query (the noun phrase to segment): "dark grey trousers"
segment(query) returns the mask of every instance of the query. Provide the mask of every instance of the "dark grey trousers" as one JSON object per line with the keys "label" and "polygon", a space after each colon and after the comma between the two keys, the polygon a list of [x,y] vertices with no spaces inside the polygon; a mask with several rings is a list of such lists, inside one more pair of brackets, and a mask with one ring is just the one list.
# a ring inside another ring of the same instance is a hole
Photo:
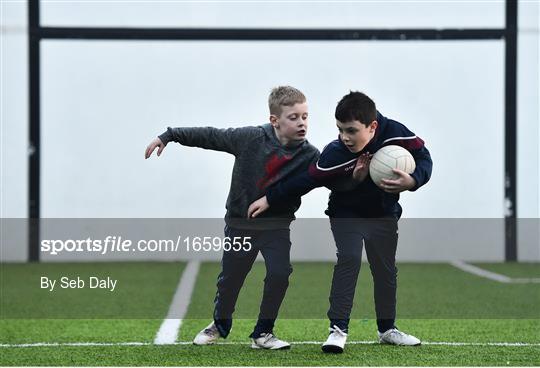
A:
{"label": "dark grey trousers", "polygon": [[224,235],[230,238],[239,237],[251,237],[252,250],[248,251],[224,251],[221,262],[222,270],[217,279],[217,290],[215,298],[214,320],[221,336],[226,338],[232,327],[232,317],[240,290],[260,250],[264,259],[266,268],[266,276],[264,280],[264,287],[258,320],[251,337],[258,337],[263,333],[271,333],[281,305],[289,284],[289,276],[292,272],[292,267],[290,263],[290,229],[262,230],[246,230],[233,228],[226,226]]}
{"label": "dark grey trousers", "polygon": [[337,262],[334,268],[331,291],[329,299],[330,303],[328,314],[331,326],[337,325],[341,330],[347,330],[354,298],[357,281],[361,265],[362,253],[362,248],[365,247],[370,268],[374,283],[374,298],[378,329],[382,332],[394,327],[396,310],[397,269],[395,259],[398,237],[397,219],[392,218],[374,219],[356,219],[330,218],[331,226],[337,249]]}

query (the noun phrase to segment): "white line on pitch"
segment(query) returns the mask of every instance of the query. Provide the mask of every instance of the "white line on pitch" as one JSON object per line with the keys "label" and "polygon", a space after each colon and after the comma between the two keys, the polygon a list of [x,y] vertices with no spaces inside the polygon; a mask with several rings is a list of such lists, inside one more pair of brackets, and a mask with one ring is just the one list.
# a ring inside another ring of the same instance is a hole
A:
{"label": "white line on pitch", "polygon": [[485,278],[503,283],[540,283],[540,278],[513,278],[483,269],[473,265],[467,263],[462,261],[454,261],[449,264],[463,271]]}
{"label": "white line on pitch", "polygon": [[[82,347],[105,346],[148,346],[155,345],[155,343],[147,342],[113,342],[109,343],[89,342],[78,342],[74,343],[34,343],[12,344],[0,344],[0,348],[16,348],[39,347],[51,347],[74,346]],[[449,346],[488,346],[511,347],[533,347],[540,346],[540,343],[505,342],[422,342],[422,345]],[[372,340],[374,341],[348,341],[347,344],[352,345],[379,345],[378,341]],[[292,341],[291,345],[321,345],[323,341]],[[221,342],[216,345],[249,345],[248,343],[242,342]],[[181,342],[174,342],[168,345],[192,345],[192,341],[183,341]]]}
{"label": "white line on pitch", "polygon": [[154,344],[158,345],[173,344],[175,343],[178,336],[179,329],[182,323],[182,319],[186,314],[197,277],[200,265],[200,262],[196,261],[189,261],[181,277],[169,309],[167,316],[161,325],[154,340]]}

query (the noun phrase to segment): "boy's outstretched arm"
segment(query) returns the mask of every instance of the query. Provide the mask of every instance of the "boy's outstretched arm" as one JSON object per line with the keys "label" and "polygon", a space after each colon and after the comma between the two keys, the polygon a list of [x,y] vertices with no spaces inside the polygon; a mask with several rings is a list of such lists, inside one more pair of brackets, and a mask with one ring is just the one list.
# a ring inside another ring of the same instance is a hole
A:
{"label": "boy's outstretched arm", "polygon": [[367,175],[366,169],[369,165],[370,155],[363,155],[358,158],[344,162],[342,158],[335,154],[333,150],[327,147],[321,154],[318,160],[313,162],[308,169],[293,177],[279,182],[275,185],[267,189],[265,196],[252,203],[248,209],[248,218],[255,217],[265,211],[270,207],[288,200],[292,198],[301,197],[317,187],[326,186],[330,185],[335,179],[350,175],[350,170],[356,170],[355,180],[359,182],[363,181]]}
{"label": "boy's outstretched arm", "polygon": [[315,188],[324,185],[323,183],[312,177],[310,173],[314,164],[311,165],[309,169],[287,180],[280,182],[266,191],[266,195],[253,202],[248,209],[248,218],[253,218],[264,212],[273,205],[284,202],[291,198],[295,198],[300,197]]}
{"label": "boy's outstretched arm", "polygon": [[182,145],[226,152],[236,155],[240,153],[246,146],[247,141],[262,133],[258,127],[248,127],[220,129],[213,127],[185,127],[173,128],[169,127],[166,131],[158,137],[164,145],[172,141],[176,142]]}
{"label": "boy's outstretched arm", "polygon": [[325,184],[312,176],[313,168],[318,164],[312,163],[307,170],[305,170],[299,174],[288,179],[280,182],[266,190],[266,195],[263,197],[255,201],[249,206],[247,214],[248,218],[253,218],[264,212],[273,205],[286,201],[291,198],[295,198],[300,197],[315,188]]}

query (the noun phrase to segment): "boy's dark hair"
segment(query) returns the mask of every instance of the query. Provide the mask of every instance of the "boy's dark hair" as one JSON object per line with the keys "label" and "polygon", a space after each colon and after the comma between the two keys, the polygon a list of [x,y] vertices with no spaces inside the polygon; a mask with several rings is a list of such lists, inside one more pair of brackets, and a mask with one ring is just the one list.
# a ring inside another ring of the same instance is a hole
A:
{"label": "boy's dark hair", "polygon": [[367,126],[373,121],[376,120],[376,107],[373,100],[362,92],[350,91],[350,93],[346,95],[339,101],[335,111],[335,118],[340,122],[344,123],[351,122],[356,120]]}

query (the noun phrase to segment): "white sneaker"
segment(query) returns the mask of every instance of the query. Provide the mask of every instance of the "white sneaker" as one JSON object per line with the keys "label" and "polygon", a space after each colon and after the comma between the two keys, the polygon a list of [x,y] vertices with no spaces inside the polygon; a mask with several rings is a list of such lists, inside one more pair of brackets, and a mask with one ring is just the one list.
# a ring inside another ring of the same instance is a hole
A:
{"label": "white sneaker", "polygon": [[220,337],[217,327],[216,327],[214,322],[213,322],[197,334],[193,341],[194,346],[195,345],[208,345],[215,344],[216,342]]}
{"label": "white sneaker", "polygon": [[384,344],[388,344],[406,346],[416,346],[421,345],[421,341],[417,338],[411,335],[405,334],[407,333],[402,332],[395,328],[394,328],[382,333],[378,332],[379,339],[380,343]]}
{"label": "white sneaker", "polygon": [[287,342],[279,339],[271,333],[266,333],[260,336],[262,337],[252,339],[253,343],[252,342],[251,348],[258,349],[282,350],[288,349],[292,346]]}
{"label": "white sneaker", "polygon": [[348,334],[343,331],[335,325],[329,329],[330,333],[326,341],[322,346],[322,350],[327,353],[342,353],[347,339]]}

